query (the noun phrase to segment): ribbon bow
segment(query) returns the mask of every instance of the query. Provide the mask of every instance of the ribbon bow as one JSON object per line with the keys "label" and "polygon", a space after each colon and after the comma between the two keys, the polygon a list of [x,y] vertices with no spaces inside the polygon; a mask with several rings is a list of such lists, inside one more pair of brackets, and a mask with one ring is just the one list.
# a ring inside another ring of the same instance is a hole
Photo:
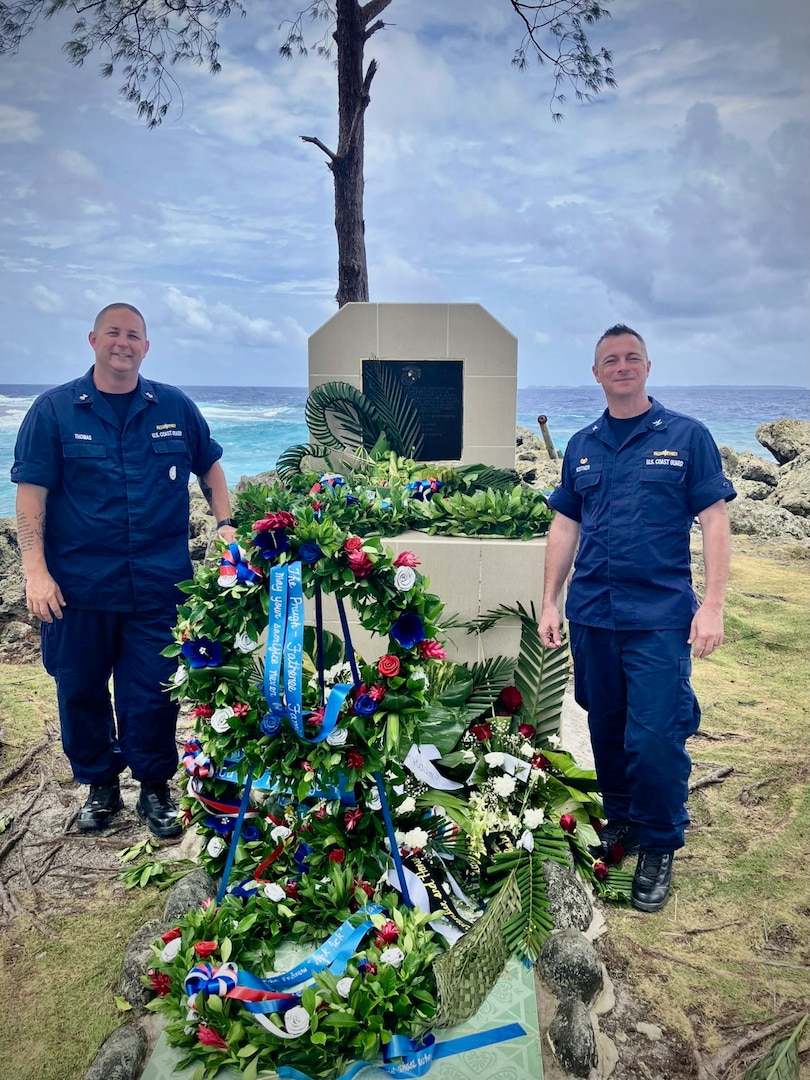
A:
{"label": "ribbon bow", "polygon": [[435,478],[431,478],[424,480],[416,480],[409,482],[406,486],[406,490],[411,492],[413,498],[419,501],[428,500],[443,487],[443,483]]}
{"label": "ribbon bow", "polygon": [[238,967],[233,963],[225,963],[215,969],[211,965],[205,964],[196,965],[187,975],[185,983],[185,990],[187,995],[192,998],[202,991],[206,998],[212,996],[225,997],[237,987],[238,977]]}
{"label": "ribbon bow", "polygon": [[218,580],[218,585],[223,588],[229,588],[236,584],[252,584],[262,579],[262,574],[260,570],[250,564],[245,557],[244,553],[237,543],[231,543],[226,549],[220,562],[220,568]]}
{"label": "ribbon bow", "polygon": [[194,737],[185,743],[182,761],[184,769],[189,776],[200,777],[208,777],[212,771],[211,758],[204,752],[201,742]]}

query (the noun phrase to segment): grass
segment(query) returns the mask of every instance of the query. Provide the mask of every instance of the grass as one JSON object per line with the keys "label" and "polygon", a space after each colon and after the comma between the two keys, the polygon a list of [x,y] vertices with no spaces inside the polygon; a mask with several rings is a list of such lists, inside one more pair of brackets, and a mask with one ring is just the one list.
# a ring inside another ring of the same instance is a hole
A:
{"label": "grass", "polygon": [[[665,1027],[678,1031],[704,1053],[730,1042],[743,1024],[762,1024],[808,1006],[808,801],[807,745],[810,564],[789,550],[760,550],[740,538],[736,539],[728,601],[726,645],[707,661],[695,663],[694,682],[704,707],[702,732],[690,742],[694,780],[723,765],[733,768],[724,782],[695,791],[689,800],[693,824],[686,847],[676,860],[673,899],[660,915],[651,916],[612,906],[607,912],[609,954]],[[44,913],[49,935],[21,919],[0,931],[0,1058],[3,1074],[18,1080],[75,1080],[87,1066],[104,1037],[122,1021],[114,1000],[125,943],[142,922],[159,915],[165,897],[155,889],[124,891],[119,883],[101,883],[93,895],[71,902],[73,914]],[[36,743],[56,716],[52,683],[39,667],[0,666],[0,726],[2,730],[2,773]]]}
{"label": "grass", "polygon": [[743,1025],[767,1023],[810,1005],[810,978],[807,967],[810,894],[808,887],[809,818],[807,717],[810,694],[808,615],[810,608],[810,577],[806,561],[787,550],[761,551],[736,539],[727,603],[726,642],[709,660],[694,663],[694,684],[703,705],[702,731],[690,743],[694,780],[726,765],[733,770],[721,784],[700,788],[689,797],[692,824],[684,851],[676,857],[673,898],[661,914],[650,918],[626,909],[608,912],[608,942],[640,996],[646,999],[665,1025],[680,1032],[701,1051],[711,1053],[727,1043]]}

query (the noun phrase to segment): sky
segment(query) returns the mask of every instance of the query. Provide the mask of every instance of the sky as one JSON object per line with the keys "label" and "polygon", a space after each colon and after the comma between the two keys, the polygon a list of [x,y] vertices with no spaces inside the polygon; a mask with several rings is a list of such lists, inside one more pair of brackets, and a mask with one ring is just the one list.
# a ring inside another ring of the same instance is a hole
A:
{"label": "sky", "polygon": [[[366,237],[372,302],[479,302],[518,337],[519,387],[588,383],[595,341],[607,326],[624,321],[644,335],[658,385],[806,385],[810,334],[808,291],[810,138],[808,24],[804,0],[612,0],[612,16],[589,30],[591,46],[611,49],[618,86],[586,104],[565,103],[563,123],[551,121],[551,69],[532,63],[522,72],[510,64],[521,26],[506,0],[393,0],[365,53],[379,62],[366,119]],[[299,138],[309,134],[335,146],[337,93],[334,67],[314,54],[290,61],[279,57],[280,22],[298,11],[296,0],[247,0],[248,15],[220,25],[221,73],[186,65],[175,72],[182,92],[161,127],[150,131],[118,93],[123,76],[99,77],[100,54],[76,70],[61,53],[74,19],[67,13],[39,25],[13,56],[0,56],[0,383],[60,383],[83,373],[93,360],[86,338],[97,310],[114,300],[132,302],[146,314],[151,347],[143,374],[180,385],[306,385],[308,336],[334,314],[337,265],[332,181],[322,152]]]}

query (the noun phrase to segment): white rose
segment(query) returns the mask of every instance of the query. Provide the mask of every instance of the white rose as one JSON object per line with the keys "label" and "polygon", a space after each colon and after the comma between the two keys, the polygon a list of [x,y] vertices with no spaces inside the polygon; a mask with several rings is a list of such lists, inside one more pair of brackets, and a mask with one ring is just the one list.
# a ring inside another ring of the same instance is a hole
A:
{"label": "white rose", "polygon": [[224,576],[220,575],[217,580],[217,584],[222,588],[231,588],[237,583],[237,579],[235,575],[230,575]]}
{"label": "white rose", "polygon": [[230,730],[230,719],[234,717],[234,710],[230,707],[224,707],[215,710],[210,719],[210,724],[214,731],[218,733],[223,734]]}
{"label": "white rose", "polygon": [[381,801],[378,789],[375,786],[368,795],[366,802],[367,807],[371,810],[377,810],[381,809]]}
{"label": "white rose", "polygon": [[211,837],[206,847],[207,853],[213,858],[220,856],[226,849],[226,845],[220,837],[215,835],[216,836]]}
{"label": "white rose", "polygon": [[171,963],[178,955],[182,947],[182,943],[181,938],[175,938],[166,943],[161,952],[161,960],[166,963]]}
{"label": "white rose", "polygon": [[531,853],[534,849],[534,838],[531,832],[527,829],[522,834],[517,843],[517,848],[522,848]]}
{"label": "white rose", "polygon": [[486,763],[492,768],[502,767],[504,763],[504,754],[500,752],[491,752],[484,755]]}
{"label": "white rose", "polygon": [[249,653],[253,651],[257,648],[259,643],[251,639],[248,633],[243,631],[236,635],[234,641],[234,645],[237,650],[243,653]]}
{"label": "white rose", "polygon": [[176,670],[171,677],[171,681],[173,685],[178,686],[184,684],[188,679],[188,672],[186,668],[181,665]]}
{"label": "white rose", "polygon": [[402,566],[396,569],[394,580],[395,588],[399,591],[408,591],[413,587],[416,582],[416,572],[412,567]]}
{"label": "white rose", "polygon": [[535,749],[530,742],[524,742],[519,749],[519,753],[524,757],[528,758],[532,758],[535,753]]}
{"label": "white rose", "polygon": [[293,1036],[298,1037],[302,1035],[309,1030],[311,1022],[310,1013],[302,1006],[295,1006],[284,1013],[284,1024],[287,1031]]}
{"label": "white rose", "polygon": [[380,955],[380,962],[391,966],[398,969],[404,961],[404,953],[399,947],[392,947],[383,951]]}
{"label": "white rose", "polygon": [[558,735],[552,734],[547,737],[547,741],[550,745],[556,749],[560,746],[561,741]]}
{"label": "white rose", "polygon": [[398,813],[403,814],[403,815],[412,813],[416,809],[416,804],[414,798],[409,796],[398,806]]}
{"label": "white rose", "polygon": [[280,902],[285,898],[286,894],[283,888],[276,883],[267,883],[263,889],[263,895],[268,899],[276,903]]}
{"label": "white rose", "polygon": [[336,987],[337,991],[342,998],[348,999],[353,981],[352,977],[347,976],[338,980]]}
{"label": "white rose", "polygon": [[330,746],[337,747],[344,745],[347,741],[348,737],[348,731],[344,728],[336,728],[327,736],[326,741]]}
{"label": "white rose", "polygon": [[429,839],[429,835],[424,829],[418,828],[413,828],[404,835],[403,841],[406,846],[412,849],[421,849],[425,847]]}
{"label": "white rose", "polygon": [[274,827],[270,833],[271,838],[277,842],[283,841],[292,834],[292,830],[285,825],[281,824]]}
{"label": "white rose", "polygon": [[514,792],[516,784],[514,778],[507,776],[499,776],[493,782],[493,789],[500,798],[508,798]]}
{"label": "white rose", "polygon": [[532,809],[526,809],[524,816],[524,823],[527,829],[533,830],[538,828],[545,820],[544,810],[542,808]]}

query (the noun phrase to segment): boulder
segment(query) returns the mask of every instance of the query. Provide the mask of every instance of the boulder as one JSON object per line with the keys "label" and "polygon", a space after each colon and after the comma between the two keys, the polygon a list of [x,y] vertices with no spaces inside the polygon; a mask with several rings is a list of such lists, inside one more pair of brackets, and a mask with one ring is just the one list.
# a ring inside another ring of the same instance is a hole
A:
{"label": "boulder", "polygon": [[797,419],[783,418],[774,422],[763,424],[757,427],[755,434],[758,441],[771,452],[781,466],[810,450],[810,422]]}
{"label": "boulder", "polygon": [[601,962],[593,946],[578,929],[567,928],[552,931],[546,939],[537,963],[538,972],[550,990],[561,1000],[575,997],[586,1003],[592,1001],[603,987],[603,974]]}
{"label": "boulder", "polygon": [[773,505],[781,508],[798,517],[810,519],[810,450],[802,453],[780,468],[778,483],[768,499]]}
{"label": "boulder", "polygon": [[719,445],[718,448],[721,458],[724,473],[729,477],[735,476],[737,472],[738,462],[738,455],[734,450],[724,445]]}
{"label": "boulder", "polygon": [[164,920],[168,923],[172,924],[181,919],[189,912],[200,907],[204,900],[215,897],[217,892],[217,883],[204,869],[200,868],[192,871],[176,882],[170,891],[164,911]]}
{"label": "boulder", "polygon": [[136,1080],[141,1074],[145,1062],[148,1046],[146,1034],[135,1024],[127,1023],[115,1030],[104,1042],[84,1075],[82,1080]]}
{"label": "boulder", "polygon": [[573,928],[584,932],[589,927],[593,917],[593,909],[590,898],[576,875],[570,870],[551,860],[546,860],[542,867],[553,924],[556,929]]}
{"label": "boulder", "polygon": [[240,479],[233,490],[236,494],[240,494],[249,486],[255,484],[263,483],[271,487],[278,482],[278,474],[274,469],[267,471],[263,471],[253,476],[242,475]]}
{"label": "boulder", "polygon": [[737,472],[742,479],[773,487],[778,484],[780,476],[778,464],[747,451],[740,455],[737,461]]}
{"label": "boulder", "polygon": [[596,1037],[587,1007],[578,998],[570,998],[560,1003],[558,1010],[549,1028],[548,1037],[559,1063],[570,1075],[580,1078],[587,1078],[591,1070],[597,1063]]}
{"label": "boulder", "polygon": [[15,519],[0,519],[0,584],[0,619],[22,617],[27,621],[29,617],[26,606],[24,593],[25,585],[22,569],[16,530]]}
{"label": "boulder", "polygon": [[155,956],[153,948],[159,937],[171,927],[169,923],[153,920],[144,924],[131,938],[126,949],[118,988],[118,992],[136,1011],[135,1015],[142,1011],[153,996],[151,989],[141,983],[141,978],[154,966]]}
{"label": "boulder", "polygon": [[732,534],[746,535],[771,542],[796,540],[803,541],[810,539],[810,521],[794,515],[784,508],[770,505],[770,496],[768,502],[758,502],[744,498],[738,498],[727,505]]}

